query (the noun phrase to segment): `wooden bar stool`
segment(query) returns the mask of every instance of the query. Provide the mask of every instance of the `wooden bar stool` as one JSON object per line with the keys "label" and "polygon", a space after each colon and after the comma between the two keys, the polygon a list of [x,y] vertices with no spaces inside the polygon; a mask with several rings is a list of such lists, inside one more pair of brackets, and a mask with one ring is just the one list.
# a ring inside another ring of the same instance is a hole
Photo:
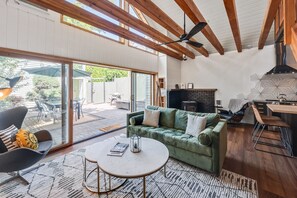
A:
{"label": "wooden bar stool", "polygon": [[[252,105],[253,110],[258,124],[254,131],[253,130],[252,138],[254,145],[253,147],[257,150],[279,155],[280,155],[288,157],[292,157],[292,147],[291,149],[290,139],[288,135],[288,128],[291,128],[288,124],[277,118],[270,118],[264,120],[260,114],[258,110],[255,105]],[[266,126],[270,126],[277,127],[280,129],[280,139],[279,141],[283,144],[281,145],[265,142],[261,142],[259,141],[261,137]],[[259,149],[256,147],[258,143],[265,144],[265,145],[279,148],[283,148],[287,149],[290,154],[291,155],[285,155],[277,153],[267,151]],[[256,137],[257,133],[258,135],[256,139]]]}
{"label": "wooden bar stool", "polygon": [[[270,116],[264,115],[259,113],[261,117],[264,122],[267,121],[282,121],[280,117],[276,116]],[[253,128],[252,133],[251,132],[252,137],[254,137],[254,133],[256,130],[256,129],[258,130],[260,126],[258,121],[257,120],[256,118],[256,122]],[[253,104],[252,106],[255,106],[252,108],[256,108],[258,110],[256,107],[257,106]]]}

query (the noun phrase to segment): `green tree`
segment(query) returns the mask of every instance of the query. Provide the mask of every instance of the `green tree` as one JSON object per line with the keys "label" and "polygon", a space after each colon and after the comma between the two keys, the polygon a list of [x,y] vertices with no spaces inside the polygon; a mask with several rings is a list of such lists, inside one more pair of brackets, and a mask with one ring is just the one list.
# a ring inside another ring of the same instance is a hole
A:
{"label": "green tree", "polygon": [[35,76],[33,77],[33,81],[34,87],[33,92],[29,92],[27,93],[27,97],[29,100],[40,99],[45,99],[59,97],[61,96],[61,90],[59,82],[57,78],[45,76]]}
{"label": "green tree", "polygon": [[91,76],[94,82],[109,82],[114,81],[115,77],[116,78],[128,77],[128,71],[121,70],[115,69],[106,68],[90,66],[86,66],[86,71],[91,73]]}

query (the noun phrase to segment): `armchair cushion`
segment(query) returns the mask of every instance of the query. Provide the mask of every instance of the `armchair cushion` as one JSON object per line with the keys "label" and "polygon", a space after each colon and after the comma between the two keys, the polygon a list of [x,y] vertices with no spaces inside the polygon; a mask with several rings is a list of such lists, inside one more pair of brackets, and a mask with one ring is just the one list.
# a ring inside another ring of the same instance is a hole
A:
{"label": "armchair cushion", "polygon": [[19,130],[13,125],[11,125],[11,126],[3,130],[0,130],[0,138],[4,144],[7,150],[5,151],[9,151],[17,148],[16,144],[12,141],[12,136]]}
{"label": "armchair cushion", "polygon": [[16,141],[19,147],[24,148],[22,147],[29,148],[36,150],[38,149],[38,140],[36,136],[32,133],[28,131],[23,129],[19,129],[18,133],[16,135]]}

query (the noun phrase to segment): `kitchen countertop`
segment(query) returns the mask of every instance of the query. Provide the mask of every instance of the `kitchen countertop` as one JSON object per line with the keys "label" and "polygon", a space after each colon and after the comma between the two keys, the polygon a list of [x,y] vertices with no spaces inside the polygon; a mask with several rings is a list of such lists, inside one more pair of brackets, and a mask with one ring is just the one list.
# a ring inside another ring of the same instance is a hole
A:
{"label": "kitchen countertop", "polygon": [[272,112],[281,113],[296,114],[297,114],[297,106],[293,105],[285,105],[271,104],[267,104],[267,106]]}

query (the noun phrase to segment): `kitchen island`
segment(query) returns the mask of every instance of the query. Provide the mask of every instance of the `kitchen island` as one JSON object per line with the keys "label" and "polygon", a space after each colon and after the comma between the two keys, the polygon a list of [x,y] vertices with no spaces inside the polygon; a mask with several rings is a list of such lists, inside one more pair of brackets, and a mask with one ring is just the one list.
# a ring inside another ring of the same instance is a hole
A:
{"label": "kitchen island", "polygon": [[289,135],[290,133],[290,142],[293,154],[296,158],[297,154],[297,106],[295,105],[289,105],[271,104],[267,104],[267,107],[271,112],[276,113],[280,113],[283,120],[284,121],[290,126]]}

